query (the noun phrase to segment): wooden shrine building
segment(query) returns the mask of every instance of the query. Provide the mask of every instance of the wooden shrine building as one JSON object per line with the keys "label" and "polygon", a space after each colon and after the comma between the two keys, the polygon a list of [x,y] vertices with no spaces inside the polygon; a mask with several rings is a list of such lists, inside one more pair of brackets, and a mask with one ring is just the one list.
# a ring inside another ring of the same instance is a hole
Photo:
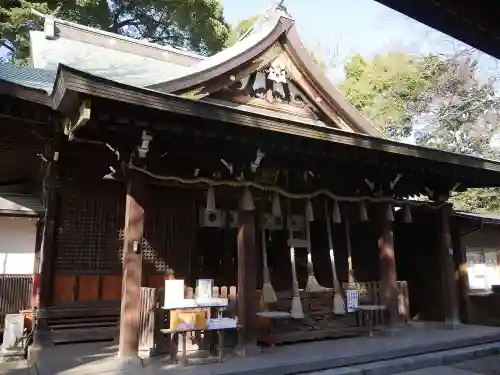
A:
{"label": "wooden shrine building", "polygon": [[[500,163],[387,140],[343,98],[314,63],[302,45],[291,17],[282,6],[267,9],[251,31],[233,46],[211,57],[196,56],[177,49],[150,44],[45,16],[45,29],[31,32],[32,68],[0,65],[0,189],[15,190],[42,200],[45,210],[35,270],[35,294],[40,315],[55,308],[71,310],[84,303],[99,308],[121,300],[120,354],[125,357],[137,356],[141,286],[160,287],[169,269],[193,288],[197,278],[212,278],[218,286],[237,286],[236,316],[243,327],[239,336],[241,345],[255,346],[256,291],[270,283],[277,294],[301,299],[304,293],[335,287],[341,293],[339,282],[378,282],[380,299],[387,309],[392,323],[400,311],[397,280],[408,282],[411,316],[457,323],[461,317],[462,276],[455,278],[465,261],[450,221],[451,205],[447,202],[451,192],[476,187],[500,186]],[[96,336],[100,329],[85,329]],[[418,196],[428,197],[426,201],[411,199]]]}

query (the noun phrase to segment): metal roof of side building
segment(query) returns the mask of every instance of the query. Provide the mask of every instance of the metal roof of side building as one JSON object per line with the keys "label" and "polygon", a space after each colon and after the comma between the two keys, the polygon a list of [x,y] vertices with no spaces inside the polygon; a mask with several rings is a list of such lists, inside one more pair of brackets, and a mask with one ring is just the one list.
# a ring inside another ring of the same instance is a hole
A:
{"label": "metal roof of side building", "polygon": [[20,85],[24,87],[46,91],[49,95],[52,93],[53,87],[56,77],[57,72],[58,71],[24,67],[10,64],[0,64],[0,79],[9,82]]}

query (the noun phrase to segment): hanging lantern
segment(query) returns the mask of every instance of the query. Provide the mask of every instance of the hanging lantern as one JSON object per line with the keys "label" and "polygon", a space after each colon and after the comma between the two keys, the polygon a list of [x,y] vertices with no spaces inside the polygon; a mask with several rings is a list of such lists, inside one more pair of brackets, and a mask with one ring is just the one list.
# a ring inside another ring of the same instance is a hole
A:
{"label": "hanging lantern", "polygon": [[413,223],[413,221],[410,206],[409,204],[405,204],[403,216],[403,222],[406,223]]}
{"label": "hanging lantern", "polygon": [[279,193],[275,192],[272,202],[272,215],[277,218],[281,218],[281,209]]}
{"label": "hanging lantern", "polygon": [[366,206],[364,201],[360,201],[359,218],[360,221],[365,222],[369,220],[367,211]]}
{"label": "hanging lantern", "polygon": [[245,186],[241,203],[241,209],[244,211],[251,211],[255,210],[255,208],[253,200],[252,195],[249,188]]}
{"label": "hanging lantern", "polygon": [[308,222],[313,222],[314,220],[314,215],[312,203],[310,199],[307,199],[306,202],[306,218]]}
{"label": "hanging lantern", "polygon": [[214,212],[216,211],[215,202],[215,197],[214,190],[212,186],[210,186],[207,192],[207,201],[206,210],[209,212]]}
{"label": "hanging lantern", "polygon": [[392,206],[393,205],[389,204],[388,203],[386,211],[385,220],[389,222],[393,222],[394,221],[394,217],[393,213]]}
{"label": "hanging lantern", "polygon": [[339,205],[337,201],[335,199],[333,202],[333,208],[332,217],[333,223],[335,223],[337,224],[342,222],[342,220]]}

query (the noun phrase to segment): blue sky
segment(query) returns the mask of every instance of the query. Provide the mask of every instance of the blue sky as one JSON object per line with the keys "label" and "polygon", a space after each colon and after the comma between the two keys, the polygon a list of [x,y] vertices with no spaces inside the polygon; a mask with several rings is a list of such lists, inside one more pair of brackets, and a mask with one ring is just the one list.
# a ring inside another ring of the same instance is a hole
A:
{"label": "blue sky", "polygon": [[[384,6],[372,0],[285,0],[285,5],[296,22],[301,37],[305,45],[322,54],[327,54],[338,48],[340,55],[336,60],[340,63],[353,54],[358,53],[364,56],[369,57],[377,53],[392,50],[404,50],[416,53],[427,53],[431,52],[450,53],[459,43],[453,39]],[[232,24],[256,14],[260,14],[274,2],[269,0],[253,0],[244,2],[240,0],[220,0],[224,7],[227,21]],[[481,53],[480,62],[486,75],[497,73],[497,60]],[[335,69],[331,70],[329,74],[333,81],[337,81],[343,77],[342,63]]]}

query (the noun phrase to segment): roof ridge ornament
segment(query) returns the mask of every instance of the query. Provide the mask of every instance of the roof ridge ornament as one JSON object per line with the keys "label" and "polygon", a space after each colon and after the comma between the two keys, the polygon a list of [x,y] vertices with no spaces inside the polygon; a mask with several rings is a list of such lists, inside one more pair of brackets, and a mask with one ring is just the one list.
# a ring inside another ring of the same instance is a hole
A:
{"label": "roof ridge ornament", "polygon": [[33,8],[30,9],[32,14],[33,14],[44,19],[44,31],[46,39],[56,39],[56,34],[55,21],[56,17],[61,10],[62,8],[62,4],[61,4],[50,14],[45,14],[40,12]]}
{"label": "roof ridge ornament", "polygon": [[271,19],[273,15],[277,14],[279,12],[281,17],[282,15],[291,19],[291,15],[288,13],[287,9],[284,5],[285,0],[275,0],[272,5],[266,8],[262,14],[258,18],[252,27],[237,39],[242,40],[252,33],[260,28],[264,24]]}

